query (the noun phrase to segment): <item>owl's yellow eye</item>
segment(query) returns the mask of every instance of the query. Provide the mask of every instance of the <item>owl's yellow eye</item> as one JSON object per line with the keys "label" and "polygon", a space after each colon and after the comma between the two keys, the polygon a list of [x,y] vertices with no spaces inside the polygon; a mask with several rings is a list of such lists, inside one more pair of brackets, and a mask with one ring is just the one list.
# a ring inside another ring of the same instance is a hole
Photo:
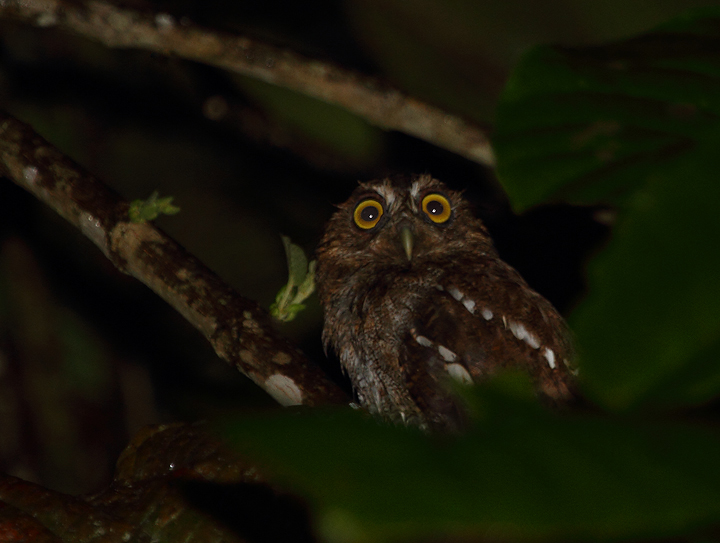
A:
{"label": "owl's yellow eye", "polygon": [[353,217],[356,225],[362,229],[367,230],[374,228],[376,226],[383,214],[383,207],[381,203],[373,199],[365,199],[356,206]]}
{"label": "owl's yellow eye", "polygon": [[436,193],[432,193],[427,195],[423,198],[421,206],[423,211],[434,223],[441,224],[447,222],[451,215],[451,206],[447,198],[440,194]]}

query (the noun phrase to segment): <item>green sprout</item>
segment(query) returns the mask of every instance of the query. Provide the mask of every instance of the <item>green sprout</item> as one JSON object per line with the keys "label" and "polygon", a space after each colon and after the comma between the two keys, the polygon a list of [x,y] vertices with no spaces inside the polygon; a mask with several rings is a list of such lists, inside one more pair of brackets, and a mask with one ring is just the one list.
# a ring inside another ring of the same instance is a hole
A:
{"label": "green sprout", "polygon": [[274,302],[270,308],[271,315],[276,319],[282,322],[288,322],[294,319],[305,307],[303,303],[314,291],[315,286],[314,281],[316,262],[315,260],[309,262],[302,249],[298,246],[292,243],[288,237],[281,236],[285,251],[288,264],[288,282],[279,291]]}
{"label": "green sprout", "polygon": [[180,208],[172,204],[173,197],[170,196],[162,198],[158,198],[159,194],[158,191],[154,191],[147,200],[135,200],[130,204],[129,215],[131,222],[136,223],[143,223],[157,218],[160,214],[173,215],[179,212]]}

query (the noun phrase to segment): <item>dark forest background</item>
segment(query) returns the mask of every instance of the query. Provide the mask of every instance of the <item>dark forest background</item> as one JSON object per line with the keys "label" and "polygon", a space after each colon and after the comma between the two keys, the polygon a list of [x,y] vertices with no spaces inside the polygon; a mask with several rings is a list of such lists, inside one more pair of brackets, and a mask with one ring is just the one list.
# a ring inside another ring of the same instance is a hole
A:
{"label": "dark forest background", "polygon": [[[268,308],[287,276],[280,234],[286,234],[311,253],[335,204],[345,199],[357,181],[399,172],[428,172],[467,193],[490,228],[503,257],[518,268],[529,282],[567,313],[584,292],[583,263],[609,234],[598,208],[554,205],[515,215],[501,186],[489,169],[406,135],[379,130],[347,112],[293,92],[197,63],[138,50],[115,50],[61,31],[0,19],[0,104],[128,199],[147,198],[153,190],[173,196],[182,213],[157,220],[159,225],[240,292]],[[273,409],[275,403],[247,379],[218,359],[198,333],[145,287],[118,272],[93,245],[41,203],[8,180],[0,178],[0,470],[71,494],[95,491],[108,483],[116,458],[129,439],[142,425],[166,421],[193,421],[231,413]],[[259,39],[383,79],[415,96],[493,129],[498,98],[516,61],[533,45],[544,43],[578,46],[599,44],[641,33],[689,8],[718,2],[608,0],[592,2],[511,0],[401,1],[380,0],[281,2],[202,1],[148,2],[137,0],[122,5]],[[309,355],[342,379],[332,362],[325,362],[320,343],[320,311],[312,299],[306,312],[282,329]]]}

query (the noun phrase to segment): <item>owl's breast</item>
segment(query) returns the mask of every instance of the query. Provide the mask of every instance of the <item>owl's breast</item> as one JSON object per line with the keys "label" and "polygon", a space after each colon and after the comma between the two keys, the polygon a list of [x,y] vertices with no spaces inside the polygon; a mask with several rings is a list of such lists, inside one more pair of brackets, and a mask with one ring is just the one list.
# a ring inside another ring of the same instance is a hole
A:
{"label": "owl's breast", "polygon": [[442,286],[447,267],[429,265],[420,270],[419,266],[388,269],[365,282],[365,289],[353,292],[351,279],[346,284],[347,292],[338,295],[334,302],[328,299],[325,304],[326,318],[323,337],[326,344],[332,346],[353,383],[360,402],[370,410],[401,421],[427,426],[428,422],[426,414],[428,409],[443,419],[457,416],[458,408],[448,392],[445,381],[451,376],[446,369],[447,361],[441,356],[451,353],[439,342],[429,347],[430,328],[437,330],[454,327],[455,314],[434,313],[433,308],[442,309],[443,300],[455,302]]}

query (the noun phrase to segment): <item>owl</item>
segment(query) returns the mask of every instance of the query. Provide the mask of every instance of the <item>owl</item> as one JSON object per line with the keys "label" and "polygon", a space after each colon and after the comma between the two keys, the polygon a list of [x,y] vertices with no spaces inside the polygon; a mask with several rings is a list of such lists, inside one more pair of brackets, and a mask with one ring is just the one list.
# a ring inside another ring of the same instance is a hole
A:
{"label": "owl", "polygon": [[530,288],[517,271],[500,259],[483,223],[475,217],[461,195],[427,174],[362,183],[330,219],[317,251],[317,288],[324,314],[323,343],[335,352],[352,383],[360,405],[391,420],[430,429],[460,429],[467,418],[451,384],[452,379],[466,384],[477,383],[508,367],[523,370],[530,375],[540,396],[558,404],[573,397],[572,347],[564,320],[546,299]]}

